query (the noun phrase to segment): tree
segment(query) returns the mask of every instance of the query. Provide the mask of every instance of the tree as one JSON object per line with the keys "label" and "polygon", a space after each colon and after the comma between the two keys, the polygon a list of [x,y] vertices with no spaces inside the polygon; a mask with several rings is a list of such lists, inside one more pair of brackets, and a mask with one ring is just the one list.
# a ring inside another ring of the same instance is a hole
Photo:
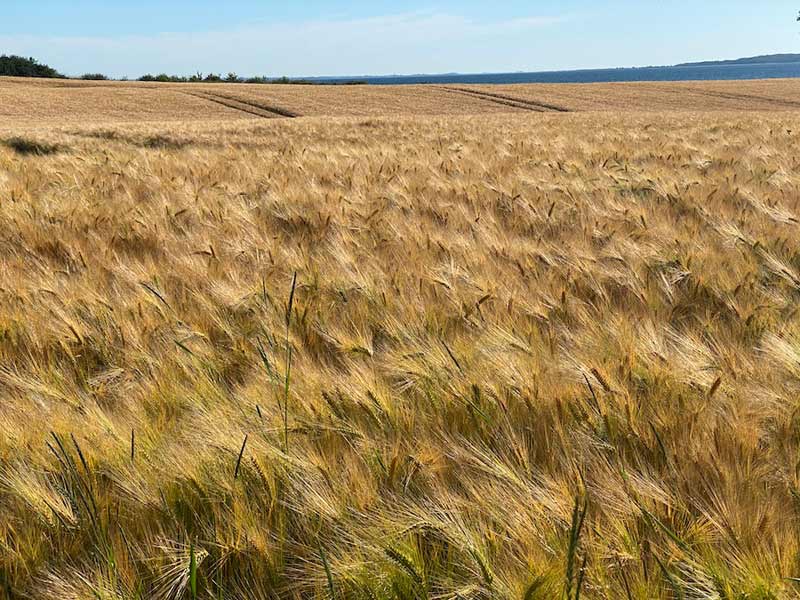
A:
{"label": "tree", "polygon": [[28,58],[12,55],[0,55],[0,76],[31,77],[54,78],[65,78],[54,69],[46,65],[39,63],[35,58]]}

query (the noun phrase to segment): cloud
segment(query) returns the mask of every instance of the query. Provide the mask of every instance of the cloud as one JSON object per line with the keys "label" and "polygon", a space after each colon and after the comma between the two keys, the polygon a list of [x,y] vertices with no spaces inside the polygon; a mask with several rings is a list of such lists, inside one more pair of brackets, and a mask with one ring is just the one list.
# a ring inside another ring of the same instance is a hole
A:
{"label": "cloud", "polygon": [[515,68],[525,36],[534,30],[559,25],[566,17],[535,16],[497,21],[480,21],[461,15],[437,12],[411,12],[359,19],[249,25],[228,30],[191,33],[161,33],[143,36],[99,37],[50,37],[26,35],[0,36],[0,45],[5,52],[35,56],[71,74],[100,71],[116,76],[141,74],[147,72],[192,73],[198,70],[221,72],[235,70],[241,74],[300,75],[345,75],[428,72],[459,70],[501,70]]}

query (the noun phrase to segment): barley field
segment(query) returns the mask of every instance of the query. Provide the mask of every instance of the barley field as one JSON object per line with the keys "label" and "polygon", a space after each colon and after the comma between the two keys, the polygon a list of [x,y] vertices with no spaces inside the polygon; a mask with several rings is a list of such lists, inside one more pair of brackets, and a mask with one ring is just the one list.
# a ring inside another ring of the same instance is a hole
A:
{"label": "barley field", "polygon": [[[71,599],[271,599],[768,600],[800,597],[800,119],[791,98],[792,82],[610,86],[474,87],[474,93],[413,86],[403,89],[218,86],[59,85],[0,79],[0,597]],[[716,96],[680,92],[684,87],[715,91]]]}

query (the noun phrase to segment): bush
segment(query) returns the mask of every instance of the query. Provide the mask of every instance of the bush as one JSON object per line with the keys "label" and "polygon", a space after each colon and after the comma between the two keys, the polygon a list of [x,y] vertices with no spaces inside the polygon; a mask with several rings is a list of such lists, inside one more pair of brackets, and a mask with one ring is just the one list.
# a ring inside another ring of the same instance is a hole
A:
{"label": "bush", "polygon": [[109,80],[109,77],[101,73],[88,73],[81,76],[80,79],[84,80],[88,80],[105,81]]}
{"label": "bush", "polygon": [[51,67],[40,63],[35,58],[27,58],[11,55],[0,55],[0,76],[32,77],[51,78],[64,78],[64,76]]}
{"label": "bush", "polygon": [[185,77],[175,76],[171,76],[164,73],[155,76],[147,74],[139,78],[138,77],[138,81],[147,82],[168,82],[179,83],[188,81]]}

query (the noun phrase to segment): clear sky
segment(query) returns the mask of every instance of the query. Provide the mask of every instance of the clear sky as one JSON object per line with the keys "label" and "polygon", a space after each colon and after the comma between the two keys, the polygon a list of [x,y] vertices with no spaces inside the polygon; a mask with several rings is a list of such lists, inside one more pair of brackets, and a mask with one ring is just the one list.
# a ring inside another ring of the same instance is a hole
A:
{"label": "clear sky", "polygon": [[662,65],[690,61],[800,51],[800,24],[795,22],[800,0],[454,0],[394,2],[383,0],[304,0],[292,2],[241,0],[0,0],[0,52],[33,56],[70,75],[99,71],[117,77],[153,73],[236,72],[241,75],[295,76],[530,71],[604,67]]}

